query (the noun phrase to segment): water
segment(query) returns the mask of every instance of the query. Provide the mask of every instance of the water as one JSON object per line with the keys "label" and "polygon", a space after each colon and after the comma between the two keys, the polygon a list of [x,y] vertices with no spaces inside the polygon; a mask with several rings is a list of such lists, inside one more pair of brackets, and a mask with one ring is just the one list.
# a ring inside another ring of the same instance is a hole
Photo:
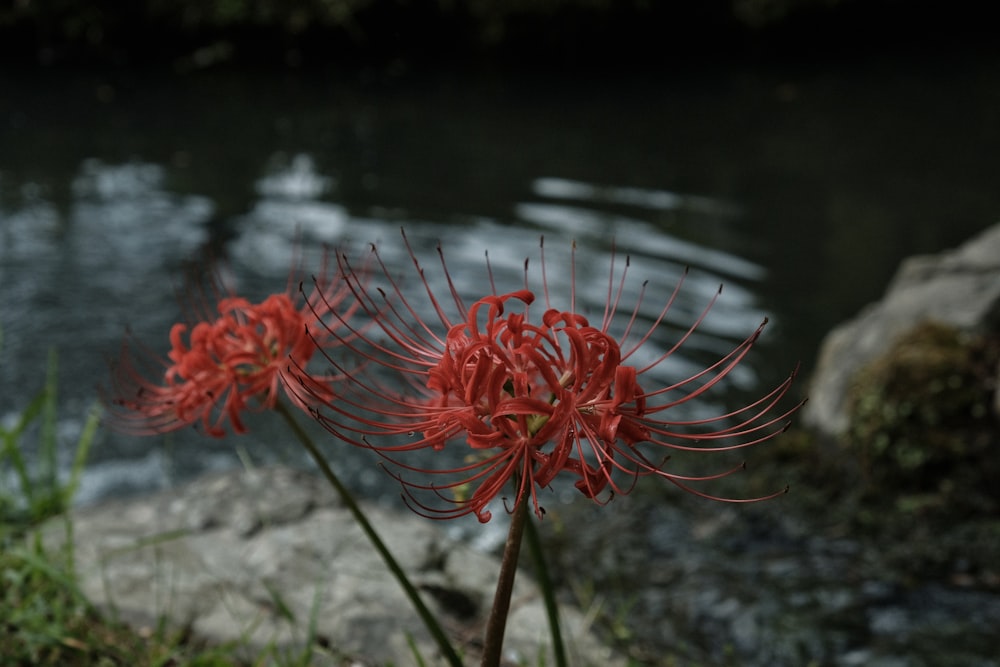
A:
{"label": "water", "polygon": [[[879,296],[902,257],[952,247],[994,222],[1000,208],[999,61],[995,58],[942,59],[938,57],[763,69],[741,68],[673,74],[521,74],[370,71],[350,74],[204,73],[178,77],[156,72],[70,73],[0,72],[0,324],[5,334],[0,366],[0,416],[16,414],[42,385],[48,348],[60,350],[60,401],[66,461],[74,434],[128,328],[154,349],[165,350],[168,327],[182,315],[177,296],[185,273],[209,257],[224,260],[228,277],[250,297],[282,289],[297,247],[307,266],[317,261],[322,244],[380,242],[390,264],[405,266],[398,230],[403,227],[432,275],[440,240],[461,290],[472,299],[484,286],[484,250],[501,283],[518,288],[526,256],[535,263],[542,234],[551,266],[567,267],[570,243],[577,241],[577,292],[582,303],[600,313],[611,254],[631,256],[634,285],[648,278],[663,299],[687,265],[692,268],[681,299],[654,345],[666,345],[724,283],[723,295],[699,335],[675,361],[682,372],[748,334],[765,315],[771,320],[765,336],[732,385],[733,395],[775,384],[800,360],[807,377],[824,332]],[[102,431],[83,481],[79,503],[166,487],[210,470],[278,460],[308,464],[263,415],[244,437],[213,441],[187,431],[160,438],[127,438]],[[360,493],[394,502],[396,490],[365,453],[338,451]],[[856,609],[869,598],[816,581],[819,608]],[[721,583],[696,607],[720,623],[736,623]],[[651,586],[640,601],[650,617],[662,613],[667,587]],[[856,641],[797,655],[859,655]],[[880,597],[869,614],[885,627],[897,609]],[[554,293],[567,293],[566,270],[550,272]],[[766,597],[752,619],[784,602]],[[736,639],[751,631],[726,625]],[[833,567],[835,580],[850,566]]]}
{"label": "water", "polygon": [[[878,295],[903,255],[952,246],[994,221],[1000,200],[994,184],[1000,139],[993,123],[1000,108],[995,61],[936,62],[871,62],[789,70],[714,70],[674,76],[492,75],[441,73],[310,75],[215,73],[177,77],[151,72],[4,74],[0,113],[0,320],[6,332],[0,396],[5,414],[18,410],[39,384],[48,347],[62,351],[61,393],[67,418],[92,399],[127,326],[157,350],[180,313],[176,295],[184,271],[207,255],[226,259],[241,290],[262,295],[283,285],[296,232],[307,248],[343,241],[383,241],[391,259],[402,225],[434,264],[433,244],[441,240],[454,270],[476,291],[486,248],[494,268],[516,285],[524,257],[535,257],[541,233],[551,254],[577,240],[582,271],[580,293],[599,302],[606,292],[604,267],[612,244],[633,258],[635,282],[650,277],[660,290],[670,289],[685,264],[694,268],[674,317],[680,325],[724,282],[724,295],[693,348],[720,349],[768,315],[770,328],[742,378],[745,384],[774,382],[801,360],[807,375],[822,333]],[[235,464],[232,444],[176,435],[163,442],[102,435],[81,500],[172,483],[207,469]]]}

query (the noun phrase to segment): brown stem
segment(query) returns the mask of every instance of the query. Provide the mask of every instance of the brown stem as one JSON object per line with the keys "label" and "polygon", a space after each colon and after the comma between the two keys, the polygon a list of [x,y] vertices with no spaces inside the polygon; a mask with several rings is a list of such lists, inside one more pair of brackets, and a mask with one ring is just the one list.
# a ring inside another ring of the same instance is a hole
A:
{"label": "brown stem", "polygon": [[487,624],[481,667],[499,667],[502,655],[502,647],[515,577],[517,569],[519,553],[528,512],[529,492],[524,492],[517,504],[511,517],[511,522],[503,553],[493,606]]}

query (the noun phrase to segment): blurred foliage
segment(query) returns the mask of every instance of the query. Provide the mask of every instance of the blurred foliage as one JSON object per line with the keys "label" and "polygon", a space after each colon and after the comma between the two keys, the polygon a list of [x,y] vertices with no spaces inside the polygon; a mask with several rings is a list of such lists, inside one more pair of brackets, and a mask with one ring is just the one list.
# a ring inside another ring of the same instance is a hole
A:
{"label": "blurred foliage", "polygon": [[[152,61],[192,69],[232,63],[292,65],[344,63],[345,57],[372,63],[446,58],[457,63],[481,56],[534,67],[544,64],[654,64],[676,67],[680,61],[698,65],[723,58],[774,55],[786,57],[856,55],[867,50],[908,46],[926,50],[930,34],[937,49],[993,41],[988,3],[966,0],[946,4],[932,0],[710,0],[675,2],[652,0],[291,0],[139,0],[123,3],[106,0],[14,0],[0,4],[0,57],[44,64],[94,62],[127,65]],[[910,29],[898,30],[904,20]]]}
{"label": "blurred foliage", "polygon": [[[713,57],[761,31],[771,31],[762,42],[771,44],[775,27],[794,33],[804,28],[811,32],[806,44],[814,43],[817,29],[837,33],[837,25],[858,26],[861,13],[874,26],[898,21],[899,3],[889,0],[864,3],[848,0],[704,0],[700,2],[658,2],[654,0],[293,0],[138,0],[126,3],[103,0],[81,3],[71,0],[18,0],[0,4],[0,55],[32,58],[47,63],[86,59],[128,64],[147,59],[186,59],[198,66],[263,59],[286,64],[307,55],[328,60],[332,54],[383,58],[472,55],[504,49],[506,55],[524,58],[530,54],[603,62],[626,53],[661,59],[666,54]],[[930,4],[921,2],[906,6],[911,21]]]}
{"label": "blurred foliage", "polygon": [[848,401],[851,424],[845,448],[860,462],[868,498],[891,501],[897,511],[907,514],[935,511],[991,513],[999,507],[994,481],[1000,472],[1000,462],[994,453],[998,443],[997,418],[991,409],[1000,359],[1000,341],[995,337],[968,334],[938,323],[927,322],[902,337],[888,353],[862,370],[851,388]]}
{"label": "blurred foliage", "polygon": [[796,11],[805,8],[819,8],[830,9],[842,4],[846,0],[732,0],[732,14],[741,22],[754,27],[760,27],[783,20]]}
{"label": "blurred foliage", "polygon": [[217,0],[213,2],[180,2],[164,0],[146,0],[146,16],[190,28],[211,27],[227,27],[237,25],[249,25],[272,26],[290,33],[300,32],[311,26],[341,26],[349,24],[362,11],[375,4],[377,0],[300,0],[293,2],[234,0]]}
{"label": "blurred foliage", "polygon": [[[287,63],[290,53],[350,54],[391,58],[404,54],[433,54],[444,48],[464,50],[503,40],[510,22],[525,14],[550,19],[555,12],[608,13],[613,3],[609,0],[541,0],[537,2],[490,0],[258,0],[140,0],[128,3],[100,0],[81,4],[72,0],[21,0],[0,6],[0,53],[26,55],[31,52],[44,63],[84,59],[128,63],[139,60],[184,59],[197,68],[229,61],[274,60]],[[646,2],[631,0],[615,5],[615,12],[641,10]]]}

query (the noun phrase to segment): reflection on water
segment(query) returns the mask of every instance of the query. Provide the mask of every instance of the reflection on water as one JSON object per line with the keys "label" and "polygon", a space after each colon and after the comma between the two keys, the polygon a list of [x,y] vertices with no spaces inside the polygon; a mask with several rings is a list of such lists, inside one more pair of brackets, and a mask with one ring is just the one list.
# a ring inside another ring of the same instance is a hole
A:
{"label": "reflection on water", "polygon": [[[632,304],[643,281],[650,283],[639,314],[650,321],[688,266],[691,270],[664,326],[643,354],[655,355],[692,322],[724,283],[721,297],[702,327],[664,370],[685,375],[727,349],[767,316],[772,320],[755,356],[732,379],[736,390],[774,384],[799,360],[808,368],[823,332],[879,293],[900,256],[957,242],[991,222],[1000,203],[986,175],[1000,148],[975,156],[965,149],[996,105],[976,75],[980,64],[908,87],[904,74],[829,74],[712,73],[659,85],[629,77],[587,81],[432,78],[385,82],[223,75],[174,79],[145,75],[141,82],[96,76],[32,79],[1,73],[11,94],[0,101],[0,321],[6,334],[0,373],[0,412],[12,414],[40,384],[46,352],[51,345],[62,350],[62,399],[72,409],[91,401],[126,326],[158,350],[181,310],[176,296],[186,272],[207,258],[222,259],[237,289],[256,298],[284,286],[293,256],[307,269],[319,263],[322,245],[381,243],[387,262],[406,267],[398,230],[405,226],[436,292],[445,289],[434,249],[440,240],[464,298],[475,299],[487,286],[485,251],[501,290],[522,284],[526,257],[537,281],[540,237],[544,236],[550,290],[570,299],[570,242],[576,240],[576,302],[590,317],[599,317],[607,298],[612,250],[619,271],[631,257],[625,304]],[[95,451],[82,499],[173,483],[210,466],[235,465],[232,442],[207,442],[189,434],[130,441],[106,433]],[[954,198],[946,216],[928,203],[921,164],[973,164],[979,166],[939,172],[941,190],[976,194]],[[264,425],[239,442],[257,460],[287,457]],[[151,448],[163,453],[164,467],[137,465],[132,484],[117,473],[100,481],[102,466],[146,459]],[[377,494],[385,482],[376,474],[359,476],[359,486]],[[945,127],[935,95],[947,96],[954,122]],[[933,141],[916,147],[917,127],[934,127]],[[940,138],[946,127],[955,137],[953,154]],[[93,92],[111,86],[119,93],[111,99]],[[869,191],[869,181],[893,185]],[[949,174],[964,175],[960,189]]]}
{"label": "reflection on water", "polygon": [[[439,267],[436,246],[440,243],[461,298],[469,304],[491,290],[510,291],[525,284],[541,294],[541,238],[545,239],[546,284],[557,308],[574,307],[597,323],[603,317],[609,296],[621,288],[621,309],[610,330],[621,333],[637,302],[638,330],[648,330],[682,277],[684,282],[656,335],[634,354],[635,364],[643,365],[661,356],[700,315],[726,281],[725,293],[686,344],[655,371],[664,383],[694,374],[752,331],[763,317],[752,286],[765,275],[761,267],[745,259],[669,235],[641,218],[643,208],[682,210],[689,200],[706,216],[714,209],[709,199],[540,177],[531,190],[535,200],[512,205],[520,224],[483,218],[455,226],[432,221],[351,216],[344,206],[322,199],[334,180],[317,172],[314,159],[302,152],[283,164],[276,162],[254,185],[259,198],[238,222],[239,233],[226,246],[226,273],[238,291],[254,298],[283,288],[296,261],[307,271],[316,270],[329,246],[343,245],[355,250],[375,241],[392,272],[412,276],[412,266],[399,234],[402,227],[419,255],[430,291],[443,296],[449,290],[445,271]],[[54,215],[52,204],[41,198],[4,217],[4,271],[19,278],[5,293],[4,317],[9,335],[4,355],[4,373],[15,380],[7,387],[29,384],[37,372],[37,351],[51,346],[64,350],[63,393],[76,406],[104,382],[107,358],[115,352],[126,326],[155,350],[164,351],[170,324],[184,312],[177,301],[185,268],[197,260],[208,242],[205,223],[213,215],[211,202],[165,191],[163,166],[137,162],[110,164],[88,158],[73,181],[67,222]],[[295,445],[287,446],[263,421],[252,435],[229,442],[208,442],[192,430],[158,438],[129,438],[107,433],[82,483],[80,501],[163,486],[212,469],[236,464],[235,443],[257,462],[300,459]],[[395,484],[381,475],[361,475],[358,484],[370,493],[396,493]],[[728,378],[735,388],[755,389],[754,367],[747,364]],[[630,218],[601,212],[593,206],[623,199],[635,210]],[[418,307],[430,308],[411,276],[409,293]],[[718,413],[720,406],[702,401],[692,419]],[[375,462],[351,451],[359,468],[373,470]]]}
{"label": "reflection on water", "polygon": [[591,233],[604,232],[611,226],[620,239],[619,244],[631,242],[626,249],[633,254],[670,258],[685,264],[703,267],[721,275],[731,275],[739,279],[760,280],[764,278],[764,268],[734,254],[693,243],[659,232],[646,220],[617,217],[601,219],[600,215],[586,207],[610,203],[632,206],[649,211],[672,211],[704,216],[709,220],[735,220],[740,214],[739,209],[730,204],[707,197],[685,195],[662,190],[603,186],[555,178],[538,178],[532,185],[532,191],[539,197],[580,202],[584,206],[533,204],[523,204],[518,207],[518,214],[523,220],[561,226],[577,236],[588,227]]}

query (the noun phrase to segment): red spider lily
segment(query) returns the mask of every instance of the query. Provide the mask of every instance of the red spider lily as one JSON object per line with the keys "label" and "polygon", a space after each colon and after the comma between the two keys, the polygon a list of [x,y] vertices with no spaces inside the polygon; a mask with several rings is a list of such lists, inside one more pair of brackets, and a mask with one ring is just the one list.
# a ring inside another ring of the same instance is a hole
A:
{"label": "red spider lily", "polygon": [[[598,327],[575,311],[575,264],[568,310],[553,309],[545,274],[544,243],[541,255],[543,309],[539,318],[531,307],[537,296],[527,288],[529,268],[525,263],[525,289],[503,294],[492,293],[466,308],[449,274],[440,245],[438,251],[458,317],[450,317],[432,290],[404,232],[405,243],[437,322],[424,321],[372,246],[389,288],[369,289],[353,271],[346,255],[338,254],[338,264],[360,307],[375,323],[368,333],[353,328],[345,320],[324,332],[367,361],[365,372],[347,372],[330,356],[327,360],[344,375],[344,391],[333,401],[313,393],[301,372],[303,393],[321,405],[313,414],[331,433],[352,444],[374,450],[393,466],[393,475],[403,484],[405,500],[419,513],[434,518],[449,518],[475,513],[483,523],[492,517],[486,508],[513,479],[518,501],[529,493],[537,516],[543,513],[537,493],[562,474],[576,478],[575,486],[586,496],[602,503],[617,493],[628,493],[640,475],[658,475],[697,495],[720,500],[693,488],[689,483],[721,478],[743,466],[706,476],[686,476],[664,469],[668,457],[643,453],[651,450],[728,451],[763,442],[786,430],[792,409],[780,411],[778,406],[791,384],[795,373],[763,397],[739,409],[707,419],[683,420],[673,417],[685,403],[696,400],[721,383],[749,352],[767,322],[711,366],[666,386],[644,387],[639,381],[683,345],[707,315],[718,294],[672,347],[639,368],[628,361],[650,340],[680,292],[683,277],[646,332],[634,333],[646,285],[631,310],[619,312],[629,261],[617,280],[613,262],[605,311]],[[404,460],[408,451],[464,449],[464,464],[429,467]],[[393,387],[372,372],[379,369],[403,376]],[[610,334],[612,322],[621,317],[627,322],[618,339]],[[433,504],[420,498],[423,492],[439,501]],[[494,281],[486,257],[490,284]]]}
{"label": "red spider lily", "polygon": [[[218,298],[214,308],[203,306],[204,298],[196,299],[192,308],[195,324],[179,323],[172,325],[169,337],[171,348],[165,359],[144,348],[138,359],[133,356],[128,337],[113,371],[113,389],[109,404],[112,427],[122,432],[141,435],[173,431],[199,422],[207,435],[223,437],[227,418],[235,434],[247,432],[241,416],[248,410],[271,410],[283,391],[297,407],[307,408],[300,391],[288,391],[282,373],[291,355],[304,367],[319,347],[337,344],[336,323],[349,319],[356,307],[344,301],[351,293],[345,282],[322,275],[303,303],[291,281],[285,293],[273,294],[257,304],[213,286]],[[310,396],[331,401],[334,376],[302,373],[296,382],[307,387]],[[154,367],[147,375],[138,367],[137,360]]]}

